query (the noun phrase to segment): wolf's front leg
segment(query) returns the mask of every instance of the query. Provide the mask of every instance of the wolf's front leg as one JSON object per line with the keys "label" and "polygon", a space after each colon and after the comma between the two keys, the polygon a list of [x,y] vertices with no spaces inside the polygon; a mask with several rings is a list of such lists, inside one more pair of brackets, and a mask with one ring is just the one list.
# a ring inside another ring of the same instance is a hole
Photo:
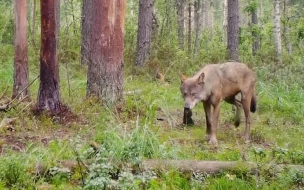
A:
{"label": "wolf's front leg", "polygon": [[208,143],[209,144],[217,144],[217,140],[216,136],[218,121],[220,110],[220,105],[219,103],[215,105],[214,104],[214,109],[212,117],[211,135],[210,139]]}

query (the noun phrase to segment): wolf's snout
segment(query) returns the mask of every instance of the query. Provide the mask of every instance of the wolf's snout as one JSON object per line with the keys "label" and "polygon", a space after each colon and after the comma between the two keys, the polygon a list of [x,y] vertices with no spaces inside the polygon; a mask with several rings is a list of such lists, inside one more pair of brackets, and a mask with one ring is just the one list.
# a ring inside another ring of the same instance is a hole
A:
{"label": "wolf's snout", "polygon": [[190,104],[186,102],[184,105],[184,108],[188,109],[192,109],[191,108]]}

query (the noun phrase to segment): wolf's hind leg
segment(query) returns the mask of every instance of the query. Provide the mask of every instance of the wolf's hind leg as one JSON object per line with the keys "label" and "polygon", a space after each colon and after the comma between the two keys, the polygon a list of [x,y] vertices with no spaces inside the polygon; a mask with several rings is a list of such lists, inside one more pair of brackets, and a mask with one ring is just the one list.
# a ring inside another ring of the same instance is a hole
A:
{"label": "wolf's hind leg", "polygon": [[250,140],[250,112],[251,100],[252,96],[251,98],[251,93],[245,94],[244,92],[242,95],[242,100],[241,100],[244,111],[244,113],[246,120],[246,125],[244,135],[245,140],[248,141]]}

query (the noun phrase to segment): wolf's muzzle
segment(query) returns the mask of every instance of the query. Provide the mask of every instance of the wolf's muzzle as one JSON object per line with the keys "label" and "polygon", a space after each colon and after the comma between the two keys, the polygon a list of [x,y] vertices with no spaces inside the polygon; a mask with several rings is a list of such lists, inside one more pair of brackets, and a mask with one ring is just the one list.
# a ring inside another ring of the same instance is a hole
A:
{"label": "wolf's muzzle", "polygon": [[191,109],[191,107],[189,103],[185,103],[184,106],[184,108],[189,109]]}

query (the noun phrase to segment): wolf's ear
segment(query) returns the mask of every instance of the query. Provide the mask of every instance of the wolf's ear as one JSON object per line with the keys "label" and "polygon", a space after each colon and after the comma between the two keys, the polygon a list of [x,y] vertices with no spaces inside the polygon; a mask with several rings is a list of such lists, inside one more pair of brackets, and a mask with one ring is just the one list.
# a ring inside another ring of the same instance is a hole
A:
{"label": "wolf's ear", "polygon": [[182,83],[188,78],[186,76],[180,73],[181,83]]}
{"label": "wolf's ear", "polygon": [[206,74],[202,73],[197,80],[197,83],[201,85],[202,84],[204,84],[204,81],[205,75]]}

